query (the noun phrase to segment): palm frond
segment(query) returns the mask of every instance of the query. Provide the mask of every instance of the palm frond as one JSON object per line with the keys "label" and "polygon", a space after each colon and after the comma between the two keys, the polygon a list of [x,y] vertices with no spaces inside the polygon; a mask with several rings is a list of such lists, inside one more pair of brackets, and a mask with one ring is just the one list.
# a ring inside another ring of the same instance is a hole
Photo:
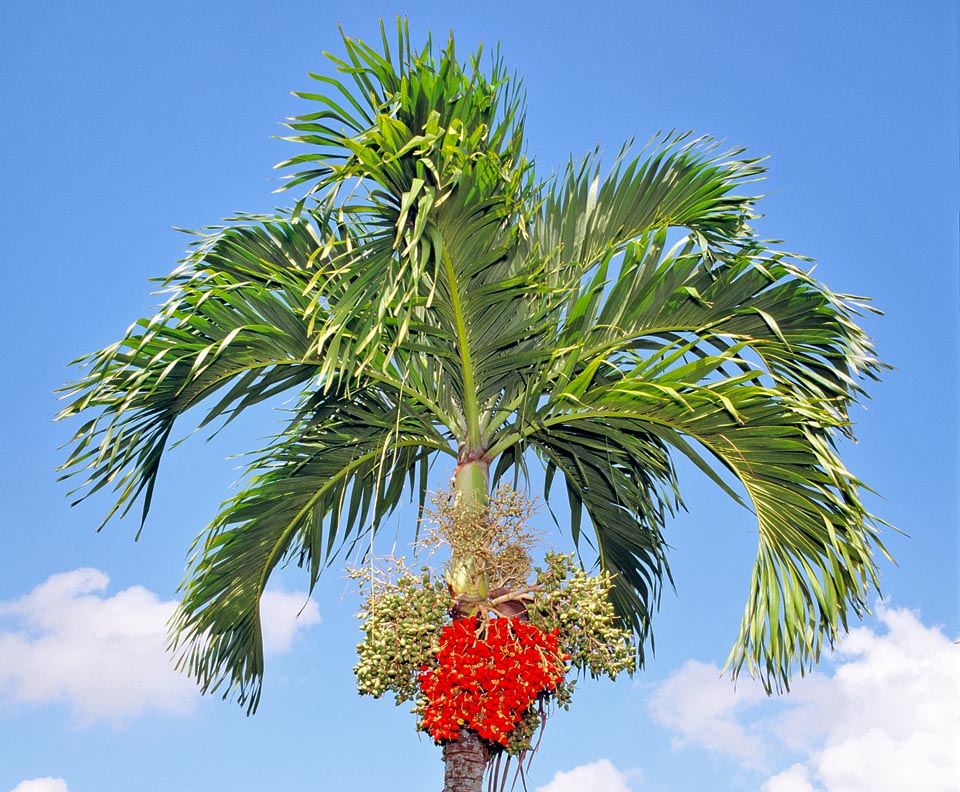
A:
{"label": "palm frond", "polygon": [[[835,452],[832,435],[844,427],[835,410],[757,383],[752,371],[718,378],[717,373],[737,352],[729,351],[661,368],[662,352],[654,354],[642,377],[600,380],[583,389],[574,381],[561,397],[545,407],[523,439],[536,447],[566,478],[572,508],[589,513],[603,564],[633,589],[627,596],[614,596],[623,619],[635,629],[649,613],[650,599],[643,601],[643,610],[633,598],[637,593],[648,596],[667,568],[652,548],[661,548],[665,497],[651,498],[650,491],[673,491],[672,469],[654,453],[639,465],[648,479],[625,475],[624,460],[638,455],[637,436],[660,456],[668,446],[689,457],[727,491],[729,487],[712,470],[718,465],[738,478],[758,519],[760,549],[743,625],[729,662],[735,674],[744,666],[759,674],[768,689],[787,685],[792,667],[809,668],[825,644],[832,645],[846,624],[846,613],[863,613],[870,589],[878,583],[873,550],[882,549],[876,524],[859,499],[860,482],[848,472]],[[572,452],[564,459],[541,438],[559,436]],[[642,566],[646,588],[637,587],[641,569],[636,567],[637,548],[650,548]],[[589,444],[568,436],[594,430]],[[650,471],[659,472],[658,482],[650,481]]]}
{"label": "palm frond", "polygon": [[545,463],[546,475],[545,497],[549,501],[552,483],[557,473],[563,477],[571,518],[571,535],[579,551],[584,541],[592,543],[582,532],[582,516],[585,511],[592,525],[598,560],[602,568],[614,575],[610,597],[624,624],[636,634],[640,665],[643,661],[653,612],[659,601],[662,580],[671,578],[666,555],[667,545],[662,532],[666,517],[680,504],[674,470],[663,442],[642,425],[628,420],[608,421],[602,418],[577,419],[571,416],[569,420],[532,431],[524,439]]}
{"label": "palm frond", "polygon": [[353,546],[369,531],[374,532],[399,504],[407,486],[424,507],[428,460],[438,453],[454,454],[447,438],[433,427],[431,416],[417,411],[398,395],[372,389],[349,394],[328,392],[310,397],[286,431],[251,464],[251,481],[238,496],[225,504],[204,538],[198,539],[196,551],[181,589],[184,597],[170,628],[180,667],[196,678],[204,692],[224,689],[224,699],[232,695],[252,713],[258,706],[263,672],[263,653],[260,602],[271,572],[286,559],[308,569],[311,591],[323,568],[346,545]]}
{"label": "palm frond", "polygon": [[531,234],[534,245],[579,268],[581,275],[646,232],[672,227],[686,228],[694,235],[704,256],[721,256],[730,243],[747,237],[756,197],[738,195],[736,191],[763,176],[764,169],[759,159],[737,159],[745,150],[735,149],[719,153],[719,144],[708,136],[689,140],[689,134],[670,134],[655,137],[637,156],[627,160],[627,147],[620,153],[611,171],[601,179],[601,164],[598,151],[583,159],[579,166],[571,161],[562,177],[547,190]]}
{"label": "palm frond", "polygon": [[107,518],[119,510],[125,514],[142,494],[142,522],[146,518],[162,455],[177,419],[187,410],[203,403],[208,404],[198,423],[202,427],[220,418],[228,420],[249,407],[282,392],[301,388],[318,375],[318,361],[310,358],[310,338],[303,314],[307,301],[303,294],[304,272],[318,249],[316,229],[304,221],[292,224],[277,220],[262,225],[231,227],[201,241],[197,253],[164,283],[174,293],[152,318],[136,321],[121,341],[76,362],[87,371],[82,378],[63,390],[69,402],[58,417],[97,413],[73,436],[72,451],[62,469],[64,478],[85,473],[82,498],[111,485],[117,499]]}
{"label": "palm frond", "polygon": [[[318,273],[308,286],[314,296],[310,309],[319,342],[343,347],[362,369],[374,365],[386,336],[394,339],[384,360],[388,360],[414,324],[423,323],[426,309],[438,305],[435,291],[450,281],[445,269],[444,250],[463,260],[457,247],[444,241],[452,229],[462,240],[479,233],[471,249],[480,253],[473,266],[484,267],[497,258],[526,223],[527,203],[532,190],[531,166],[521,152],[523,101],[518,85],[507,80],[501,61],[495,57],[489,76],[480,67],[481,49],[465,65],[458,62],[452,38],[441,53],[434,54],[430,41],[419,53],[410,49],[405,21],[398,26],[399,51],[395,60],[384,35],[384,52],[380,54],[361,42],[344,38],[347,60],[333,60],[352,85],[332,78],[322,79],[347,101],[335,102],[325,94],[304,96],[323,105],[323,110],[291,120],[292,141],[311,144],[310,169],[295,172],[289,186],[310,182],[325,206],[333,202],[362,243],[345,249],[329,271]],[[353,202],[338,201],[343,184],[352,183]],[[328,284],[347,283],[350,287],[331,295]],[[292,158],[279,167],[297,167],[307,160]],[[440,329],[456,338],[456,328],[448,322]],[[362,336],[350,332],[351,323],[364,327]]]}

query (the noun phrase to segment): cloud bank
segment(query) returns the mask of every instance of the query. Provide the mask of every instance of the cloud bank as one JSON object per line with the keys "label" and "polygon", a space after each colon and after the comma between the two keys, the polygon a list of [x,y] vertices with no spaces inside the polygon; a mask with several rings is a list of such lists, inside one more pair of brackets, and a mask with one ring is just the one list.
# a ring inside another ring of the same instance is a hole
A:
{"label": "cloud bank", "polygon": [[697,746],[729,756],[746,768],[766,773],[761,792],[901,792],[905,789],[922,789],[926,792],[955,792],[960,786],[960,649],[938,629],[924,626],[914,613],[880,606],[877,619],[881,628],[862,627],[852,630],[829,661],[833,674],[819,671],[795,683],[789,697],[768,700],[755,684],[740,684],[736,691],[716,666],[689,661],[660,685],[647,704],[650,716],[675,732],[674,746]]}
{"label": "cloud bank", "polygon": [[[0,705],[64,702],[81,725],[103,720],[121,723],[150,711],[174,714],[188,713],[195,707],[199,695],[196,683],[176,671],[167,649],[167,622],[177,603],[163,600],[143,587],[133,586],[111,596],[106,593],[110,578],[102,571],[86,568],[51,576],[27,595],[15,600],[0,602]],[[297,631],[320,621],[318,606],[303,593],[267,592],[263,598],[262,611],[269,626],[265,630],[265,651],[274,654],[288,650]],[[16,792],[63,792],[60,779],[42,779],[23,783],[48,785],[19,787]]]}

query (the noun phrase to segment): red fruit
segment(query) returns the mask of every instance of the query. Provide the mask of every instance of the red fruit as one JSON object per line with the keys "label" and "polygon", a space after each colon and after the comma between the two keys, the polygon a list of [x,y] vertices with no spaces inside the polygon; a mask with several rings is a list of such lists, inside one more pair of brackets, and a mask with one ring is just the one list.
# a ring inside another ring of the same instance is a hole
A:
{"label": "red fruit", "polygon": [[494,619],[488,623],[485,636],[477,637],[478,621],[474,618],[462,619],[442,629],[436,667],[422,669],[418,681],[426,702],[421,726],[437,741],[456,739],[460,726],[469,726],[485,739],[506,745],[509,736],[539,694],[551,692],[562,680],[565,672],[564,657],[559,651],[557,630],[545,633],[529,623],[511,617]]}

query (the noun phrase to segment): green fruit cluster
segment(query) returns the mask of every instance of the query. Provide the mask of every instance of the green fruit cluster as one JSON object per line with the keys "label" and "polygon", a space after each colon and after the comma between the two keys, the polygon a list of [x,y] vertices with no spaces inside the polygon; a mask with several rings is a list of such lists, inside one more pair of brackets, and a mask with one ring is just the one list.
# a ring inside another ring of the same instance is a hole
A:
{"label": "green fruit cluster", "polygon": [[422,666],[430,662],[439,647],[439,637],[442,627],[449,622],[450,597],[445,583],[425,568],[418,577],[406,572],[393,583],[373,583],[359,615],[364,639],[357,647],[359,661],[354,668],[359,693],[377,698],[388,692],[394,693],[398,705],[414,699],[418,693],[417,678]]}

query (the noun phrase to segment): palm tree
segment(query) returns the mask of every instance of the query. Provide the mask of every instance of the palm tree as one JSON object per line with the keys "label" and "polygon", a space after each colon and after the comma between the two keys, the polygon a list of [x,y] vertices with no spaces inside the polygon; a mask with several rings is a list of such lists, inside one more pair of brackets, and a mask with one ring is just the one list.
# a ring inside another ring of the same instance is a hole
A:
{"label": "palm tree", "polygon": [[[82,476],[82,497],[112,487],[110,517],[140,504],[142,525],[147,516],[163,452],[177,419],[191,408],[200,426],[230,421],[250,407],[280,394],[296,394],[296,405],[281,431],[256,457],[242,493],[227,501],[197,542],[173,630],[182,665],[206,691],[220,690],[254,712],[264,670],[259,601],[278,562],[295,558],[314,586],[323,567],[371,535],[408,495],[424,504],[433,460],[443,454],[455,459],[455,490],[465,504],[483,505],[491,487],[506,475],[528,482],[528,465],[542,464],[548,504],[555,482],[567,495],[572,541],[615,578],[610,596],[619,616],[637,637],[639,667],[662,582],[670,577],[662,526],[682,503],[675,475],[676,456],[685,457],[757,517],[759,546],[742,623],[727,664],[735,676],[744,666],[770,689],[787,686],[793,668],[808,668],[865,605],[876,578],[877,527],[860,500],[861,484],[838,459],[837,442],[852,435],[848,411],[881,367],[856,319],[863,305],[832,293],[750,230],[755,200],[739,191],[763,175],[763,164],[705,138],[660,134],[636,156],[626,146],[608,169],[595,151],[544,182],[523,150],[524,97],[497,56],[485,73],[479,49],[465,64],[457,60],[452,37],[443,52],[412,50],[404,20],[394,43],[382,32],[382,51],[344,36],[345,60],[333,59],[344,80],[313,74],[323,92],[298,94],[316,108],[287,125],[308,151],[282,163],[308,191],[292,210],[268,216],[242,216],[199,234],[183,264],[165,280],[172,294],[155,316],[137,321],[119,342],[85,358],[61,416],[89,415],[75,436],[63,476]],[[482,767],[483,747],[467,730],[447,748],[447,789],[454,789],[467,764]]]}

